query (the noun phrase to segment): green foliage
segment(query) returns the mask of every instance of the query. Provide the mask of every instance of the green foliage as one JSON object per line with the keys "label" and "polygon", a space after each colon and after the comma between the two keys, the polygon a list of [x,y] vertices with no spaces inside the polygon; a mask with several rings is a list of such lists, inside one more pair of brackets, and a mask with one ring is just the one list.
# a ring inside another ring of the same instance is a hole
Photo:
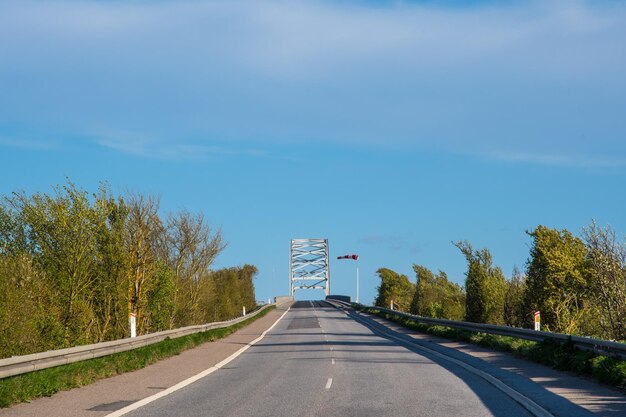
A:
{"label": "green foliage", "polygon": [[617,340],[626,340],[626,243],[618,241],[614,230],[609,227],[601,228],[593,221],[590,226],[583,230],[583,236],[588,249],[586,261],[589,273],[588,283],[591,294],[592,304],[595,308],[595,321],[599,324],[601,336]]}
{"label": "green foliage", "polygon": [[378,295],[374,305],[389,308],[393,300],[394,309],[401,311],[409,311],[411,302],[415,291],[415,285],[411,283],[406,275],[401,275],[387,268],[381,268],[376,272],[381,280],[381,284],[378,288]]}
{"label": "green foliage", "polygon": [[506,281],[500,268],[492,266],[492,259],[491,254],[488,249],[474,250],[466,240],[455,244],[466,257],[468,264],[468,270],[466,274],[466,289],[465,320],[472,322],[496,324],[504,324],[504,304],[506,292]]}
{"label": "green foliage", "polygon": [[175,307],[174,303],[175,299],[174,294],[176,290],[175,285],[175,279],[173,271],[161,262],[157,264],[151,284],[146,293],[147,300],[144,312],[145,316],[144,320],[146,332],[154,332],[164,330],[170,328],[170,320],[174,312]]}
{"label": "green foliage", "polygon": [[266,315],[274,307],[270,307],[257,315],[245,321],[223,329],[212,329],[207,331],[173,339],[167,339],[158,343],[128,351],[114,354],[103,357],[37,371],[0,380],[0,407],[4,408],[13,404],[44,396],[50,396],[57,392],[90,384],[97,380],[132,371],[139,369],[163,359],[179,354],[185,350],[192,348],[204,343],[222,338]]}
{"label": "green foliage", "polygon": [[[208,316],[202,305],[202,296],[211,296],[206,293],[207,287],[211,287],[212,278],[210,277],[209,268],[215,258],[225,247],[219,230],[213,232],[201,214],[194,215],[186,211],[182,211],[174,215],[170,215],[167,222],[165,245],[169,262],[169,266],[173,272],[174,296],[173,310],[170,319],[170,327],[177,327],[189,322],[202,322]],[[224,287],[220,286],[214,287],[217,292],[221,291]]]}
{"label": "green foliage", "polygon": [[87,305],[94,287],[95,275],[90,272],[97,268],[97,226],[102,220],[103,213],[91,205],[86,192],[78,189],[69,181],[64,187],[56,187],[54,196],[39,193],[29,197],[23,193],[15,193],[10,202],[19,214],[19,218],[27,227],[33,262],[38,268],[47,272],[43,276],[55,296],[61,314],[59,318],[63,328],[63,347],[86,342],[85,338],[88,333],[84,331],[91,321]]}
{"label": "green foliage", "polygon": [[230,279],[218,279],[210,268],[215,258],[225,247],[220,231],[211,229],[200,214],[194,215],[184,210],[168,216],[166,222],[160,217],[158,198],[136,194],[115,198],[105,183],[92,195],[68,181],[65,185],[54,187],[52,194],[17,192],[0,200],[0,333],[0,357],[4,357],[123,338],[129,335],[129,315],[132,311],[138,315],[138,335],[152,332],[211,321],[216,315],[221,319],[229,319],[239,315],[244,304],[249,311],[255,307],[253,278],[257,269],[251,265],[225,270]]}
{"label": "green foliage", "polygon": [[454,320],[462,320],[464,316],[465,300],[465,295],[462,288],[458,285],[449,281],[445,272],[440,271],[436,276],[429,269],[419,265],[413,265],[417,280],[414,295],[411,304],[410,313],[426,317],[443,318]]}
{"label": "green foliage", "polygon": [[[593,220],[591,225],[582,230],[582,239],[565,230],[558,230],[540,226],[527,233],[533,239],[525,275],[515,268],[510,280],[506,280],[500,268],[492,264],[491,254],[488,249],[474,250],[468,242],[462,241],[455,244],[466,257],[468,265],[464,290],[448,280],[444,272],[434,273],[419,264],[413,266],[417,279],[409,310],[414,314],[427,317],[445,318],[529,328],[533,328],[533,312],[541,311],[541,330],[581,335],[626,342],[626,242],[618,240],[616,232],[609,227],[599,227]],[[404,301],[396,288],[402,288],[400,276],[393,271],[383,268],[378,271],[381,281],[375,305],[388,307],[391,299],[395,298],[394,303],[406,312]]]}
{"label": "green foliage", "polygon": [[20,355],[23,350],[32,350],[37,349],[39,342],[39,335],[46,331],[50,339],[62,341],[62,332],[59,325],[44,322],[45,318],[53,317],[54,311],[46,311],[46,304],[41,301],[45,296],[45,287],[41,286],[41,281],[28,258],[19,256],[13,257],[0,257],[0,335],[0,352],[5,352],[6,356]]}
{"label": "green foliage", "polygon": [[583,241],[575,237],[567,230],[560,231],[543,226],[539,226],[533,231],[527,233],[532,237],[533,241],[527,266],[527,284],[524,299],[525,310],[529,316],[535,310],[541,311],[541,321],[542,329],[563,333],[574,334],[580,332],[586,310],[589,306],[590,295],[588,291],[588,272],[586,266],[587,249]]}
{"label": "green foliage", "polygon": [[593,359],[591,364],[592,376],[601,382],[626,389],[626,362],[612,357],[599,356],[594,358]]}
{"label": "green foliage", "polygon": [[241,314],[243,305],[249,312],[255,305],[253,278],[257,272],[256,266],[246,265],[245,266],[222,269],[211,273],[210,277],[213,288],[220,288],[223,290],[215,292],[213,305],[215,306],[211,321],[218,321],[227,319]]}
{"label": "green foliage", "polygon": [[532,315],[527,314],[524,308],[524,295],[526,288],[526,278],[515,266],[511,279],[506,282],[506,290],[504,304],[504,323],[509,326],[520,327],[525,327],[529,326],[533,319]]}

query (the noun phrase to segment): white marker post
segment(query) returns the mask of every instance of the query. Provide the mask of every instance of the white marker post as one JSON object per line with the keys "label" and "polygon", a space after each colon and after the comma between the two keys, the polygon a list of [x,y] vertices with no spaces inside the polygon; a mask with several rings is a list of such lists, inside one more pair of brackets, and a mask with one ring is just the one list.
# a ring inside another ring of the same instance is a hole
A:
{"label": "white marker post", "polygon": [[540,311],[536,311],[535,313],[534,311],[534,330],[536,331],[540,331]]}
{"label": "white marker post", "polygon": [[135,338],[136,336],[136,318],[137,314],[131,312],[130,315],[130,331],[131,335],[130,336],[131,338]]}
{"label": "white marker post", "polygon": [[243,316],[247,315],[246,314],[246,309],[244,305],[243,307]]}

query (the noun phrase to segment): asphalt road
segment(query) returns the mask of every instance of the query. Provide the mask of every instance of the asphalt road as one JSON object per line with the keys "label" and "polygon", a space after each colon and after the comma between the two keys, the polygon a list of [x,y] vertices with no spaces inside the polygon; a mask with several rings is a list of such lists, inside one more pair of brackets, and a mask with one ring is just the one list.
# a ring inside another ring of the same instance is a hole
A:
{"label": "asphalt road", "polygon": [[[530,416],[525,408],[481,377],[460,366],[383,334],[372,322],[336,309],[320,302],[297,302],[270,333],[255,345],[224,367],[184,388],[127,414],[132,417],[149,416],[357,416]],[[527,395],[535,395],[548,404],[563,400],[556,396],[552,397],[539,389],[518,384]],[[560,404],[567,416],[586,415],[586,412]]]}

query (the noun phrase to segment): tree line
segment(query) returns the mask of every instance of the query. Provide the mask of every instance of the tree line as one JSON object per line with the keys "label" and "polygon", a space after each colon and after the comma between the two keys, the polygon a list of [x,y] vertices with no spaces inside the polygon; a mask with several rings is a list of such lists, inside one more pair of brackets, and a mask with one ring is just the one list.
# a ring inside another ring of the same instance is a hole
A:
{"label": "tree line", "polygon": [[626,243],[618,239],[614,230],[609,227],[601,227],[593,222],[577,236],[568,231],[539,226],[527,233],[532,241],[525,271],[515,268],[508,280],[500,267],[494,265],[490,251],[486,248],[476,249],[467,241],[453,242],[467,261],[464,287],[451,282],[444,272],[434,273],[424,266],[414,265],[416,283],[411,282],[407,276],[383,267],[376,272],[381,281],[375,302],[376,306],[389,307],[392,301],[395,309],[422,316],[528,328],[533,327],[533,313],[540,310],[542,330],[626,341]]}
{"label": "tree line", "polygon": [[253,265],[211,270],[211,265],[226,245],[220,230],[214,230],[202,215],[183,210],[165,216],[161,215],[159,198],[131,192],[123,196],[114,196],[106,184],[102,184],[96,193],[90,194],[68,180],[66,184],[54,187],[52,193],[35,193],[15,192],[0,199],[0,342],[0,357],[4,357],[129,337],[129,314],[134,313],[137,318],[137,334],[143,334],[190,325],[229,319],[241,314],[242,306],[251,311],[256,305],[253,280],[258,270]]}

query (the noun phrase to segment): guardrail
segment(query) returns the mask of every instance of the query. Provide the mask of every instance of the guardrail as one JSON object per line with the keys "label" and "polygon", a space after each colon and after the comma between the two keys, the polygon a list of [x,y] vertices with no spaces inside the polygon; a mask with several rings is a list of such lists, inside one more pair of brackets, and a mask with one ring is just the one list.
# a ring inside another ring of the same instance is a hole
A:
{"label": "guardrail", "polygon": [[132,338],[128,338],[94,344],[78,346],[74,347],[0,359],[0,379],[43,369],[104,356],[137,348],[157,343],[168,338],[172,339],[213,329],[224,328],[239,323],[257,315],[274,304],[267,304],[246,315],[227,321],[191,326],[148,334]]}
{"label": "guardrail", "polygon": [[276,296],[274,299],[275,303],[278,304],[292,302],[290,303],[294,302],[294,297],[292,296]]}
{"label": "guardrail", "polygon": [[[597,339],[586,337],[511,327],[478,323],[465,322],[416,316],[411,314],[374,306],[366,306],[354,303],[350,305],[357,308],[370,308],[405,318],[420,323],[431,325],[438,325],[463,330],[506,336],[535,341],[542,341],[553,340],[565,343],[572,343],[574,347],[588,351],[592,351],[599,354],[618,357],[622,359],[626,359],[626,344],[617,342]],[[346,306],[347,303],[338,302]]]}
{"label": "guardrail", "polygon": [[326,300],[332,300],[341,302],[349,304],[351,303],[351,297],[349,296],[332,294],[326,296]]}

